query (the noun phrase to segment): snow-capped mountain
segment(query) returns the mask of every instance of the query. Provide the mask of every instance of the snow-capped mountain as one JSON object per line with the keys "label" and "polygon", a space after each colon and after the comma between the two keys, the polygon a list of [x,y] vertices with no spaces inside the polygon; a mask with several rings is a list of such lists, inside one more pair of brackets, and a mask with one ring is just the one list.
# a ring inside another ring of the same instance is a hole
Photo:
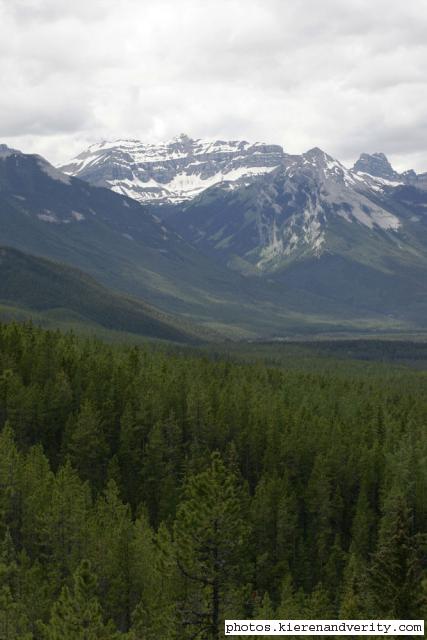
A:
{"label": "snow-capped mountain", "polygon": [[427,189],[427,173],[417,174],[413,169],[400,173],[394,170],[387,158],[383,153],[376,153],[372,154],[362,153],[358,160],[354,165],[352,171],[364,180],[373,190],[383,192],[386,187],[396,187],[406,185],[414,186],[420,189]]}
{"label": "snow-capped mountain", "polygon": [[306,296],[318,296],[318,310],[325,309],[325,300],[344,308],[380,310],[392,319],[403,314],[418,320],[427,312],[427,192],[425,174],[418,176],[413,172],[402,174],[388,170],[386,177],[366,162],[349,169],[317,147],[299,156],[288,156],[283,164],[267,174],[238,185],[224,182],[206,190],[190,201],[175,206],[172,213],[168,212],[167,223],[195,247],[248,277],[255,276],[266,283],[278,283],[288,291],[297,291],[302,304]]}
{"label": "snow-capped mountain", "polygon": [[92,145],[70,162],[60,167],[63,172],[86,180],[95,185],[110,188],[118,193],[131,197],[142,203],[176,203],[189,200],[213,185],[226,181],[241,183],[255,176],[266,174],[283,164],[288,157],[280,146],[257,143],[253,144],[245,141],[195,140],[182,134],[168,142],[157,144],[146,144],[137,140],[115,140]]}
{"label": "snow-capped mountain", "polygon": [[[372,169],[359,161],[353,169],[348,169],[317,147],[299,156],[287,156],[283,163],[270,172],[239,185],[224,182],[208,189],[192,200],[177,207],[168,220],[183,237],[206,251],[217,253],[229,264],[245,272],[271,273],[285,268],[293,261],[333,252],[347,255],[365,253],[370,245],[377,262],[391,252],[414,253],[418,240],[408,242],[407,231],[415,223],[414,210],[406,194],[406,202],[399,202],[399,194],[404,189],[412,189],[419,199],[427,198],[427,190],[423,189],[423,176],[417,177],[415,173],[399,175],[390,168],[386,178],[368,173]],[[424,228],[426,219],[418,212],[418,221]]]}
{"label": "snow-capped mountain", "polygon": [[173,204],[172,210],[159,207],[157,212],[160,217],[171,214],[171,221],[186,239],[207,249],[248,262],[259,271],[276,270],[293,259],[309,255],[318,256],[330,249],[332,229],[345,222],[339,234],[346,236],[351,225],[369,230],[371,239],[383,231],[388,242],[395,242],[395,235],[402,227],[402,213],[396,205],[395,193],[398,188],[411,187],[422,191],[427,190],[427,174],[418,175],[413,171],[397,173],[382,153],[362,154],[351,170],[317,147],[299,155],[286,154],[281,146],[241,141],[220,141],[194,140],[183,134],[168,142],[160,144],[145,144],[136,140],[119,140],[92,145],[71,162],[61,167],[63,171],[133,198],[141,203],[153,205]]}
{"label": "snow-capped mountain", "polygon": [[[151,206],[159,217],[168,217],[169,223],[187,240],[206,252],[212,253],[242,272],[266,273],[277,272],[294,261],[339,252],[344,255],[365,253],[369,245],[379,261],[399,247],[400,253],[415,251],[405,234],[417,220],[424,226],[423,194],[427,194],[427,174],[418,175],[413,171],[397,173],[382,153],[362,154],[351,170],[317,147],[299,155],[287,154],[281,146],[241,141],[218,141],[196,140],[182,135],[164,144],[145,144],[136,140],[120,140],[93,145],[61,170],[126,195]],[[398,201],[403,189],[413,191]],[[416,212],[410,202],[412,197],[416,205]]]}
{"label": "snow-capped mountain", "polygon": [[[323,328],[378,327],[414,329],[427,327],[427,174],[396,173],[382,155],[363,156],[352,170],[316,147],[299,156],[286,154],[280,147],[240,142],[205,143],[181,137],[170,144],[144,147],[144,168],[161,186],[154,199],[141,187],[145,203],[91,185],[55,169],[43,158],[0,147],[0,217],[3,244],[80,267],[110,287],[141,297],[167,312],[181,313],[217,329],[233,327],[247,335],[281,335],[288,330],[300,332],[302,326]],[[95,157],[81,157],[77,162],[102,173],[108,166],[125,171],[132,159],[121,162],[123,150],[109,148]],[[193,175],[191,167],[198,168],[190,188],[172,191],[168,188],[178,174]]]}

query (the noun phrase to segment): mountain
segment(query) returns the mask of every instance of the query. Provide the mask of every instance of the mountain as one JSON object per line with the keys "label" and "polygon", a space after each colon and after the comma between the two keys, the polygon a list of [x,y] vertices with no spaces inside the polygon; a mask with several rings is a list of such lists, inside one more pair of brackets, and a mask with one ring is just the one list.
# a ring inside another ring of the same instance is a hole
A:
{"label": "mountain", "polygon": [[[271,290],[271,286],[254,279],[250,281],[193,247],[149,211],[134,200],[62,173],[39,156],[24,154],[3,145],[0,150],[0,241],[2,245],[73,266],[92,276],[101,284],[109,288],[143,300],[168,314],[178,315],[192,324],[202,325],[209,331],[219,331],[227,335],[254,337],[261,335],[274,335],[283,331],[313,325],[309,315],[301,317],[297,300],[289,300],[284,292]],[[314,322],[319,325],[317,314]]]}
{"label": "mountain", "polygon": [[[30,156],[4,149],[0,158],[0,221],[3,232],[1,243],[78,267],[107,287],[137,297],[169,314],[176,314],[227,335],[254,338],[325,332],[384,331],[415,332],[427,327],[427,191],[424,187],[424,175],[408,175],[396,181],[366,172],[379,173],[365,164],[350,170],[317,147],[299,156],[287,154],[280,147],[238,142],[216,142],[211,147],[183,136],[169,144],[151,147],[151,171],[157,170],[165,179],[167,169],[174,175],[192,164],[211,173],[196,190],[164,191],[164,197],[152,199],[148,192],[144,206],[135,200],[61,172],[38,156]],[[205,159],[197,165],[195,148]],[[100,170],[108,161],[95,163]]]}
{"label": "mountain", "polygon": [[95,183],[110,187],[149,205],[152,212],[165,221],[182,237],[201,252],[244,274],[263,277],[300,266],[301,261],[314,260],[317,267],[321,256],[338,256],[346,261],[389,272],[409,263],[417,272],[425,268],[426,249],[424,200],[427,189],[427,173],[418,175],[413,171],[397,173],[383,153],[362,154],[351,170],[317,147],[299,155],[289,155],[278,145],[251,144],[245,141],[202,141],[182,135],[167,143],[151,145],[136,141],[105,142],[91,147],[62,169]]}
{"label": "mountain", "polygon": [[[190,201],[212,186],[225,185],[234,188],[244,187],[256,180],[257,176],[265,176],[277,169],[282,171],[302,161],[310,162],[309,153],[299,156],[286,153],[280,145],[248,142],[244,140],[215,140],[193,139],[184,133],[167,142],[155,144],[146,143],[133,139],[120,139],[93,144],[75,158],[59,167],[65,174],[81,178],[94,185],[109,188],[116,192],[130,197],[144,204],[175,204]],[[383,153],[363,153],[350,172],[359,177],[373,190],[379,190],[386,186],[397,186],[401,184],[408,184],[427,189],[427,173],[417,175],[412,169],[401,174],[395,171]],[[169,212],[168,207],[163,207],[162,218]],[[318,149],[320,161],[323,153]],[[328,156],[330,162],[335,162]]]}
{"label": "mountain", "polygon": [[241,285],[228,272],[203,256],[135,201],[102,188],[96,188],[81,180],[70,177],[60,172],[39,156],[23,154],[3,147],[0,156],[0,207],[1,243],[31,253],[75,266],[90,274],[106,286],[142,298],[166,311],[206,316],[208,307],[214,304],[219,308],[223,299],[233,300]]}
{"label": "mountain", "polygon": [[393,168],[384,153],[376,153],[372,154],[362,153],[357,161],[354,165],[353,170],[358,173],[370,175],[392,181],[400,181],[401,177]]}
{"label": "mountain", "polygon": [[289,290],[315,295],[360,313],[383,312],[387,317],[404,318],[425,327],[427,314],[427,192],[424,175],[418,176],[413,172],[401,175],[393,171],[384,156],[374,158],[372,165],[364,155],[351,171],[317,147],[300,156],[288,158],[285,164],[244,184],[224,183],[211,187],[190,201],[176,206],[174,212],[168,214],[168,223],[186,240],[202,251],[244,274],[279,282]]}
{"label": "mountain", "polygon": [[[406,209],[397,205],[400,190],[386,188],[386,184],[373,190],[371,177],[345,168],[341,163],[319,149],[315,148],[293,159],[287,166],[276,169],[267,176],[260,177],[238,187],[232,183],[225,183],[208,189],[188,203],[178,206],[168,222],[186,239],[206,252],[214,253],[239,270],[261,274],[276,272],[295,261],[320,256],[326,253],[340,254],[356,258],[359,252],[366,253],[371,251],[373,258],[386,257],[393,251],[403,258],[410,253],[411,259],[425,262],[427,245],[416,236],[427,223],[427,215],[414,219],[412,205],[407,203]],[[416,189],[420,200],[427,198],[427,191]]]}
{"label": "mountain", "polygon": [[188,342],[200,339],[203,334],[190,326],[185,326],[178,320],[169,317],[141,301],[118,294],[97,283],[94,279],[77,269],[45,259],[36,257],[8,247],[0,247],[0,313],[22,317],[32,317],[55,324],[65,322],[86,326],[95,329],[100,328],[137,334],[148,337],[184,342]]}
{"label": "mountain", "polygon": [[[234,303],[240,288],[227,271],[205,258],[133,200],[65,175],[39,156],[23,154],[3,146],[0,151],[0,243],[29,253],[69,264],[86,272],[108,287],[144,300],[168,313],[178,313],[202,321],[211,321],[216,312],[222,319],[221,306]],[[229,321],[234,321],[233,311]]]}
{"label": "mountain", "polygon": [[224,141],[194,140],[182,134],[168,142],[157,144],[145,144],[137,140],[124,140],[106,141],[91,146],[71,161],[59,167],[63,172],[86,180],[95,185],[110,188],[118,193],[131,197],[140,202],[173,203],[189,200],[210,186],[226,181],[242,183],[254,176],[266,174],[282,163],[287,157],[281,146],[257,143],[251,144],[245,141]]}
{"label": "mountain", "polygon": [[362,153],[356,162],[353,167],[353,172],[364,178],[375,191],[384,190],[384,187],[395,187],[405,185],[411,185],[423,190],[427,190],[427,173],[419,174],[412,170],[408,170],[402,173],[395,171],[384,153],[376,153],[372,154]]}

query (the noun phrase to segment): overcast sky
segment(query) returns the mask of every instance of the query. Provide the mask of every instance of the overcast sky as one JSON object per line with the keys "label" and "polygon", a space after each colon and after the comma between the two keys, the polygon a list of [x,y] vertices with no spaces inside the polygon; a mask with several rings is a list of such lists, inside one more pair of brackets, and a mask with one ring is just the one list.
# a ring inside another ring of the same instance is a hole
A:
{"label": "overcast sky", "polygon": [[89,143],[107,138],[130,137],[150,141],[164,140],[183,132],[195,137],[244,139],[280,143],[288,151],[296,154],[316,145],[349,164],[362,152],[385,151],[397,168],[427,171],[427,0],[357,0],[0,0],[0,141],[25,151],[41,153],[54,163],[67,160],[85,148]]}

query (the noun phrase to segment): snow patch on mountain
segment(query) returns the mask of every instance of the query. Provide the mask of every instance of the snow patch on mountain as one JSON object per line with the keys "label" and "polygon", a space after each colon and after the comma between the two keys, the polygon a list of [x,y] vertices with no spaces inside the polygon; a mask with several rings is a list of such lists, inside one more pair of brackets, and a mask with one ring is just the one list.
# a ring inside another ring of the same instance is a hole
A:
{"label": "snow patch on mountain", "polygon": [[[133,198],[142,202],[162,201],[166,200],[171,203],[179,203],[194,197],[211,186],[226,182],[235,182],[247,177],[262,175],[272,171],[277,167],[240,167],[224,172],[219,172],[207,177],[195,172],[179,172],[167,183],[151,178],[145,181],[139,178],[107,180],[108,184],[112,190],[120,194]],[[196,163],[191,163],[189,169],[193,168]]]}
{"label": "snow patch on mountain", "polygon": [[44,222],[58,224],[61,222],[53,212],[44,212],[46,213],[41,213],[37,215],[38,219],[39,219]]}

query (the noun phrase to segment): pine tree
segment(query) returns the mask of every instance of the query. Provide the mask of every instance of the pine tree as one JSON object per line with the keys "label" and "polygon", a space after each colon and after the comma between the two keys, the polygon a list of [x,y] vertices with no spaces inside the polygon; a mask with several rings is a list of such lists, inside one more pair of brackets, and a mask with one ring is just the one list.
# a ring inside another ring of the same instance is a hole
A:
{"label": "pine tree", "polygon": [[82,405],[75,424],[73,427],[68,446],[68,450],[72,464],[78,471],[81,478],[90,481],[93,487],[100,489],[105,479],[108,455],[108,446],[102,429],[100,415],[95,409],[90,401],[86,400]]}
{"label": "pine tree", "polygon": [[309,596],[304,617],[308,619],[322,619],[335,618],[334,614],[333,605],[331,604],[328,592],[320,582]]}
{"label": "pine tree", "polygon": [[142,409],[136,415],[136,411],[130,403],[125,408],[120,420],[120,428],[118,457],[120,465],[121,475],[124,481],[124,495],[133,507],[137,507],[141,485],[140,473],[135,473],[135,469],[141,464],[143,457],[143,449],[146,436],[147,427],[146,425],[147,417]]}
{"label": "pine tree", "polygon": [[132,559],[131,546],[133,530],[129,506],[124,504],[119,495],[118,489],[114,481],[110,480],[105,490],[96,502],[89,521],[89,554],[100,583],[100,599],[102,604],[121,631],[127,631],[130,625],[131,610],[130,593],[130,576]]}
{"label": "pine tree", "polygon": [[[262,598],[256,601],[253,610],[253,614],[252,618],[256,620],[271,620],[275,619],[275,612],[268,592],[265,592]],[[255,636],[253,640],[263,640],[266,636]]]}
{"label": "pine tree", "polygon": [[372,614],[378,617],[407,619],[416,618],[420,608],[421,587],[424,574],[423,561],[426,549],[426,536],[413,532],[413,515],[404,497],[399,493],[392,493],[386,501],[377,546],[370,569],[368,578],[369,594],[372,605]]}
{"label": "pine tree", "polygon": [[332,501],[332,487],[331,474],[329,460],[325,459],[324,455],[319,453],[316,457],[307,487],[307,503],[311,518],[311,525],[309,530],[310,536],[309,540],[310,550],[310,578],[308,582],[309,585],[315,584],[323,577],[325,568],[329,558],[330,549],[333,543],[333,537],[332,520],[334,513]]}
{"label": "pine tree", "polygon": [[105,625],[102,618],[102,610],[96,594],[96,578],[88,561],[83,561],[74,574],[72,588],[64,587],[58,599],[52,608],[49,624],[42,626],[44,640],[112,640],[116,637],[112,625]]}
{"label": "pine tree", "polygon": [[68,462],[65,466],[60,468],[55,477],[49,499],[46,504],[40,504],[40,515],[36,522],[36,533],[40,546],[39,559],[49,563],[51,570],[51,581],[57,580],[59,587],[65,577],[74,571],[81,559],[86,556],[88,541],[88,517],[92,504],[91,495],[89,486],[80,479],[77,473]]}
{"label": "pine tree", "polygon": [[346,567],[344,573],[342,593],[339,612],[341,619],[360,619],[364,617],[365,604],[366,598],[366,566],[359,556],[353,553],[350,556]]}
{"label": "pine tree", "polygon": [[369,503],[366,486],[365,485],[360,488],[357,502],[356,509],[352,524],[352,531],[351,552],[355,554],[359,557],[367,560],[371,549],[371,544],[374,522],[374,515],[371,507]]}
{"label": "pine tree", "polygon": [[136,637],[146,640],[171,640],[176,637],[176,628],[177,624],[176,605],[178,584],[178,578],[173,546],[170,534],[165,526],[161,525],[158,532],[154,534],[150,526],[146,515],[140,515],[134,527],[134,538],[132,544],[132,557],[131,576],[132,592],[137,599],[132,616],[132,630]]}
{"label": "pine tree", "polygon": [[1,640],[30,640],[32,636],[30,632],[30,627],[28,618],[26,614],[25,606],[20,597],[19,588],[19,569],[15,549],[8,529],[0,549],[0,636]]}
{"label": "pine tree", "polygon": [[12,535],[18,537],[21,523],[22,513],[21,468],[22,470],[22,457],[18,451],[15,442],[14,432],[9,422],[6,422],[4,427],[0,434],[0,524],[1,528],[0,535],[4,535],[8,527]]}
{"label": "pine tree", "polygon": [[213,453],[209,469],[189,478],[186,486],[185,497],[178,510],[174,528],[174,536],[177,565],[184,582],[183,590],[184,596],[181,607],[183,629],[191,637],[198,637],[208,640],[217,640],[220,636],[221,618],[227,610],[234,610],[234,615],[238,614],[239,589],[245,576],[246,527],[241,510],[241,500],[234,475],[226,468],[218,453]]}

